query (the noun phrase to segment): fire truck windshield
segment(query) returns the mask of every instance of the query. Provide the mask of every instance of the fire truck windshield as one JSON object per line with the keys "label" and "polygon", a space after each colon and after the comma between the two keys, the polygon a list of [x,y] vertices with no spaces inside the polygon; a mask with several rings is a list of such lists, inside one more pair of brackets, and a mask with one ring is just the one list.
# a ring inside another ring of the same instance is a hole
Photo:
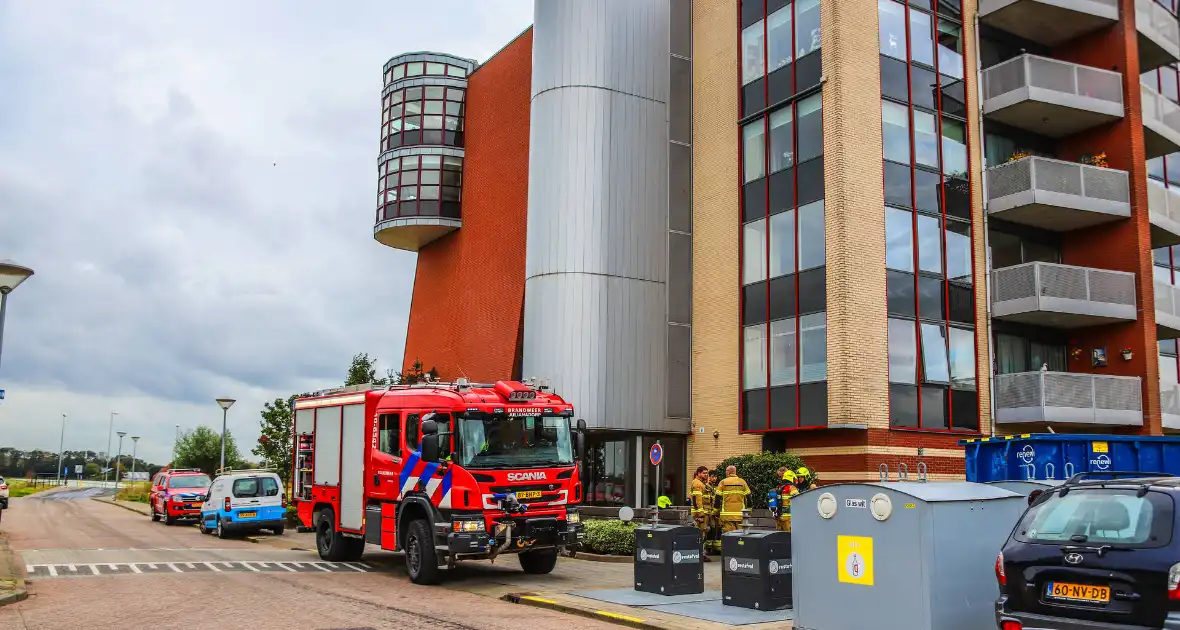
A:
{"label": "fire truck windshield", "polygon": [[573,465],[574,458],[569,420],[563,417],[549,416],[512,416],[468,413],[466,418],[459,420],[457,464],[469,468],[490,468],[556,466]]}

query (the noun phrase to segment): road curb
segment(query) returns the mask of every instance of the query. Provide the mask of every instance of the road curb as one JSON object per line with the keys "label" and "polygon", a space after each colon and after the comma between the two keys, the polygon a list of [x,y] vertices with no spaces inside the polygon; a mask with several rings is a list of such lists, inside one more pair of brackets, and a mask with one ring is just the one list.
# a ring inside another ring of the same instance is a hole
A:
{"label": "road curb", "polygon": [[17,580],[18,585],[17,588],[13,591],[0,596],[0,607],[26,600],[28,597],[28,592],[24,585],[24,580]]}
{"label": "road curb", "polygon": [[0,607],[28,599],[28,591],[26,583],[22,576],[21,569],[21,564],[17,562],[15,553],[8,544],[7,534],[0,533],[0,568],[4,575],[3,580],[12,582],[11,588],[3,588],[0,592]]}
{"label": "road curb", "polygon": [[116,506],[145,516],[150,516],[150,509],[146,506],[142,509],[136,506],[131,506],[109,499],[98,497],[92,497],[91,499],[98,502]]}
{"label": "road curb", "polygon": [[666,627],[650,623],[640,618],[606,611],[585,609],[569,605],[529,593],[510,593],[499,598],[503,601],[575,615],[587,618],[594,619],[641,630],[667,630]]}
{"label": "road curb", "polygon": [[571,558],[566,556],[567,559],[591,561],[592,562],[619,563],[634,563],[634,556],[621,556],[597,554],[579,551]]}

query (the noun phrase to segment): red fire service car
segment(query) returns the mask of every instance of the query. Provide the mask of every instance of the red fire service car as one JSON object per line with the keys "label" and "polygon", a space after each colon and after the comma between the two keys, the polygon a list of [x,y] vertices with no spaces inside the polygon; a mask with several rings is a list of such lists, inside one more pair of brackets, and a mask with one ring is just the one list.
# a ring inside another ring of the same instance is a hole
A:
{"label": "red fire service car", "polygon": [[173,469],[159,472],[153,480],[149,495],[149,501],[152,521],[164,520],[165,524],[171,525],[180,519],[198,519],[202,503],[210,485],[210,478],[198,469]]}
{"label": "red fire service car", "polygon": [[452,567],[460,559],[494,559],[502,553],[517,554],[523,571],[536,574],[550,573],[563,549],[575,550],[583,532],[577,508],[583,497],[576,461],[584,448],[584,420],[573,421],[573,407],[546,387],[512,381],[473,385],[460,378],[456,383],[429,383],[378,389],[358,386],[320,392],[294,401],[293,496],[302,525],[315,529],[319,556],[328,561],[358,560],[367,542],[388,550],[405,550],[409,578],[420,585],[438,582],[441,567]]}

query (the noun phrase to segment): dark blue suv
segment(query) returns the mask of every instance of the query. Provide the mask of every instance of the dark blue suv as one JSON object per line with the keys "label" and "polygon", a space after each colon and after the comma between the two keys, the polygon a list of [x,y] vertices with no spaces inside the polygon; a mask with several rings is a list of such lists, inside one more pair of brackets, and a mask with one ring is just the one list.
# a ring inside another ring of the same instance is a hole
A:
{"label": "dark blue suv", "polygon": [[1175,514],[1180,492],[1180,479],[1145,473],[1102,473],[1077,475],[1059,487],[1030,495],[1030,505],[999,554],[995,567],[1001,594],[996,604],[996,621],[1001,630],[1136,630],[1157,629],[1180,630],[1180,531]]}

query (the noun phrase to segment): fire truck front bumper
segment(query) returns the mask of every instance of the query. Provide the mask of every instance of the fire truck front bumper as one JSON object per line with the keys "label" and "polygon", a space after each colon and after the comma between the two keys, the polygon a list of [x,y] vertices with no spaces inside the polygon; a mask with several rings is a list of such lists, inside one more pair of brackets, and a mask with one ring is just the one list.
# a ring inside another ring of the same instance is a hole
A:
{"label": "fire truck front bumper", "polygon": [[484,532],[457,532],[448,534],[447,541],[448,547],[451,554],[476,554],[490,551],[490,537],[488,533]]}

